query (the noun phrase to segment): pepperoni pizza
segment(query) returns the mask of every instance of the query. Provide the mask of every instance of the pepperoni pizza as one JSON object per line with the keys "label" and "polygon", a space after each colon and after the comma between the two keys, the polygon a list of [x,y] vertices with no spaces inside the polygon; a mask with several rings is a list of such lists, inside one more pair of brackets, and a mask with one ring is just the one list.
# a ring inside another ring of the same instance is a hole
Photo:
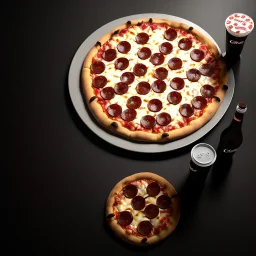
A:
{"label": "pepperoni pizza", "polygon": [[175,189],[167,180],[160,176],[149,172],[142,172],[127,177],[116,184],[109,195],[106,205],[106,217],[109,225],[116,235],[125,241],[132,244],[139,245],[148,245],[156,243],[162,240],[172,233],[172,232],[176,227],[180,217],[180,203]]}
{"label": "pepperoni pizza", "polygon": [[88,53],[84,61],[82,72],[82,85],[84,97],[89,109],[100,125],[116,135],[124,137],[130,140],[150,142],[164,142],[174,140],[188,135],[199,129],[213,117],[224,98],[227,87],[227,71],[223,60],[214,42],[206,36],[188,25],[169,20],[155,19],[150,18],[137,21],[129,21],[103,36]]}

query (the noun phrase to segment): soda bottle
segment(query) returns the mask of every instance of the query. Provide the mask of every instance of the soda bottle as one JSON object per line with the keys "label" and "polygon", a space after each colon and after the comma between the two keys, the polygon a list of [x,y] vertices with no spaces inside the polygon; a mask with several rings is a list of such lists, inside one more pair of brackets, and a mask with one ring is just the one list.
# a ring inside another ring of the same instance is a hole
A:
{"label": "soda bottle", "polygon": [[218,146],[216,150],[217,154],[217,161],[214,163],[212,173],[213,182],[217,185],[220,185],[225,179],[232,165],[233,160],[233,156],[237,150],[241,145],[243,141],[242,127],[244,115],[247,110],[247,105],[241,101],[236,107],[236,111],[233,117],[231,124],[221,133],[220,140]]}
{"label": "soda bottle", "polygon": [[236,111],[234,115],[231,123],[221,134],[219,144],[216,151],[217,151],[217,156],[219,157],[224,155],[228,155],[233,156],[234,154],[241,145],[243,141],[242,126],[243,122],[244,114],[247,110],[247,106],[245,103],[241,102],[236,106]]}

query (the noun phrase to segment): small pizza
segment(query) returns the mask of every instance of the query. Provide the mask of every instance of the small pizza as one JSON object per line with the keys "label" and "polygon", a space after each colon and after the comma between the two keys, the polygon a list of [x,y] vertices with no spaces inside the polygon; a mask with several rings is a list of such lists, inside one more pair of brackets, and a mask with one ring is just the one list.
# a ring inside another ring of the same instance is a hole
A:
{"label": "small pizza", "polygon": [[116,184],[109,195],[106,205],[106,217],[109,225],[116,235],[125,241],[132,244],[139,245],[150,245],[158,242],[170,235],[177,225],[180,217],[180,204],[177,192],[171,184],[167,180],[160,176],[149,172],[142,172],[127,177]]}
{"label": "small pizza", "polygon": [[156,142],[166,142],[187,136],[200,128],[214,116],[224,98],[227,87],[227,71],[222,57],[213,41],[205,35],[188,25],[174,21],[158,19],[143,19],[139,21],[130,21],[114,29],[105,35],[94,45],[85,58],[82,71],[82,89],[86,103],[98,123],[112,133],[133,141]]}

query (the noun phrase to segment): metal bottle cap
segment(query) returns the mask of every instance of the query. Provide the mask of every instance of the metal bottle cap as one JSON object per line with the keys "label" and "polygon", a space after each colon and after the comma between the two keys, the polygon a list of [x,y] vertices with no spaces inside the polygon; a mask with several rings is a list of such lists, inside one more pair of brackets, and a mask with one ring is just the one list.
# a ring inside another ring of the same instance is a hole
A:
{"label": "metal bottle cap", "polygon": [[247,111],[247,104],[243,102],[241,102],[237,105],[236,110],[236,111],[243,114],[244,113]]}
{"label": "metal bottle cap", "polygon": [[206,167],[211,165],[215,162],[217,155],[215,150],[211,145],[204,143],[199,143],[192,148],[191,153],[191,158],[194,163],[202,167]]}

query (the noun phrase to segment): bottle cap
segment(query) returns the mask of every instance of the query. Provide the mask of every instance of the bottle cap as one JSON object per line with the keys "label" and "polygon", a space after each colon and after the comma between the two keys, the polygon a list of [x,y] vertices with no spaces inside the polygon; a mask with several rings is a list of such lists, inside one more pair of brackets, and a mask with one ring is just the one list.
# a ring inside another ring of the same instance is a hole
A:
{"label": "bottle cap", "polygon": [[217,155],[215,150],[211,145],[204,143],[199,143],[192,148],[191,153],[191,158],[193,162],[199,166],[204,167],[210,166],[211,165],[215,162]]}
{"label": "bottle cap", "polygon": [[239,102],[239,107],[243,109],[247,108],[247,104],[243,102]]}
{"label": "bottle cap", "polygon": [[236,111],[239,113],[245,113],[247,110],[247,104],[243,102],[239,102],[236,108]]}

